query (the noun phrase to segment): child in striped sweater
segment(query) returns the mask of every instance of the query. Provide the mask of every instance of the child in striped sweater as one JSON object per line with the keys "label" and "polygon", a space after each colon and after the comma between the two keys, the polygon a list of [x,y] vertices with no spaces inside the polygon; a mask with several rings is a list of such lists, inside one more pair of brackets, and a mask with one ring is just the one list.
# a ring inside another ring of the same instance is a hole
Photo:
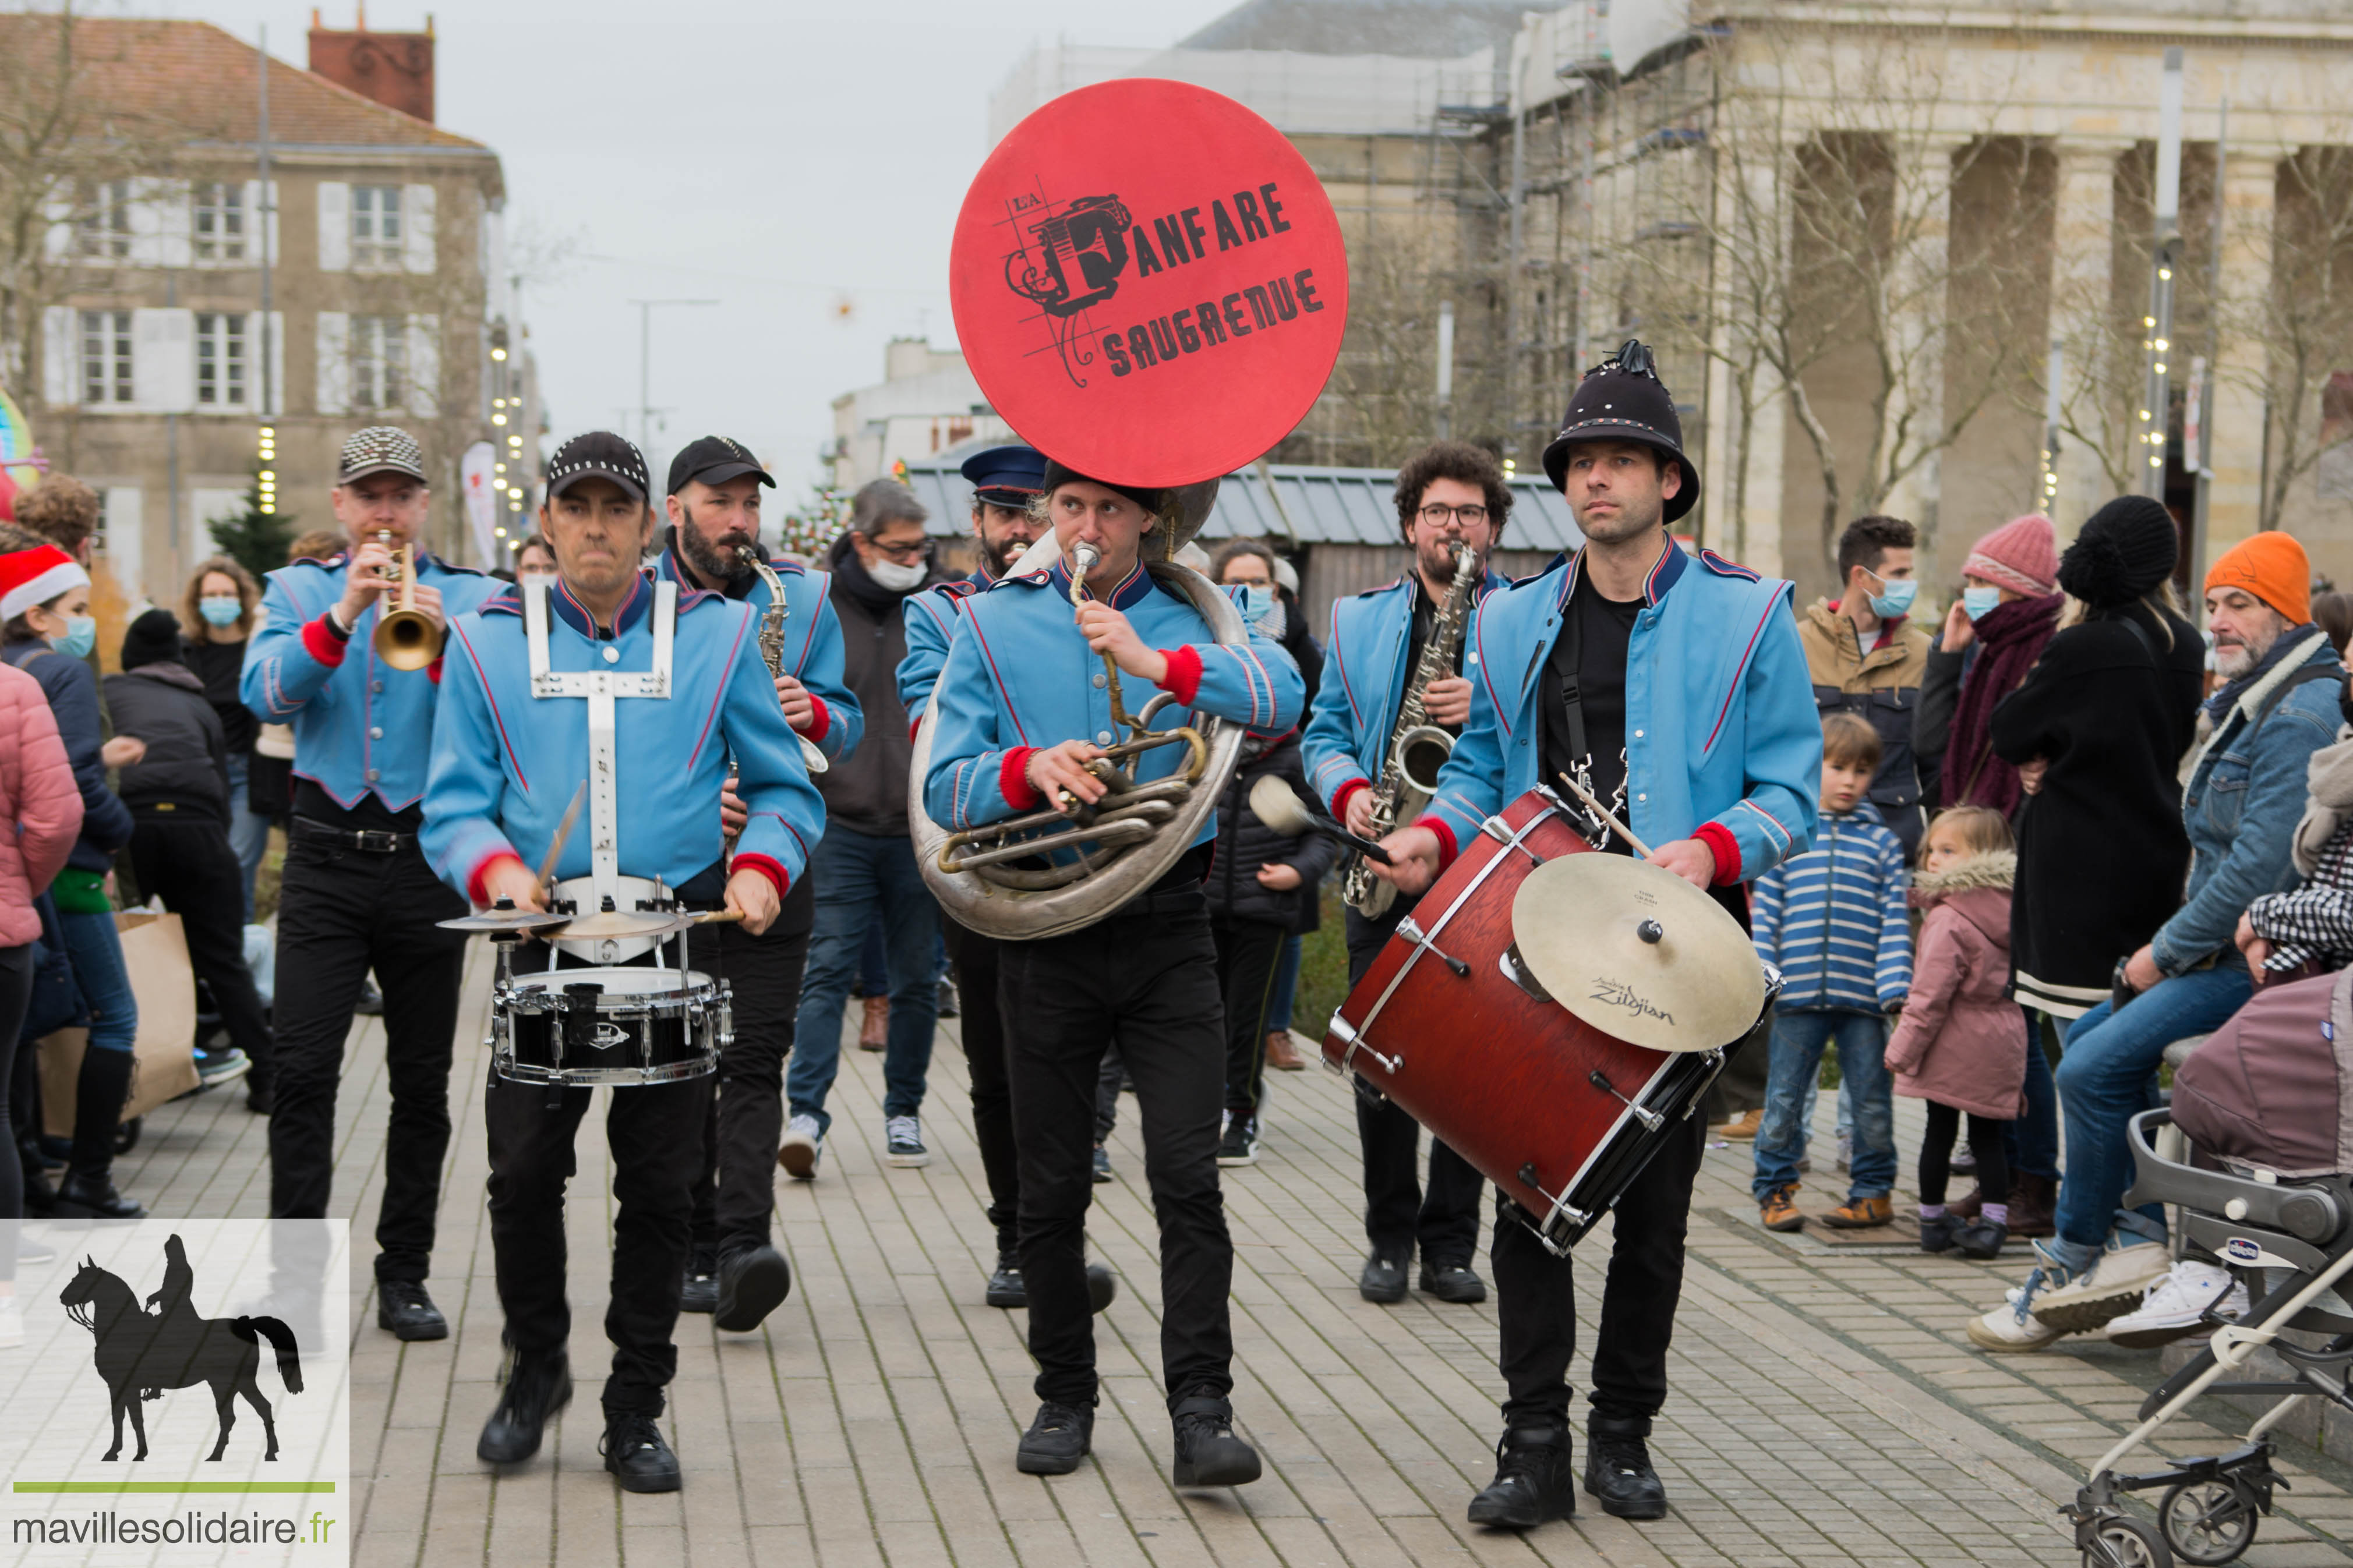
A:
{"label": "child in striped sweater", "polygon": [[1759,954],[1785,976],[1771,1037],[1766,1104],[1755,1143],[1754,1191],[1767,1229],[1797,1232],[1805,1221],[1794,1203],[1808,1135],[1802,1110],[1827,1047],[1836,1045],[1842,1084],[1851,1095],[1855,1124],[1848,1202],[1821,1217],[1834,1228],[1858,1228],[1888,1225],[1896,1164],[1890,1077],[1883,1061],[1889,1018],[1900,1010],[1910,986],[1912,962],[1904,850],[1864,795],[1880,758],[1880,739],[1869,722],[1850,712],[1826,714],[1820,826],[1810,849],[1769,869],[1753,887],[1753,936]]}

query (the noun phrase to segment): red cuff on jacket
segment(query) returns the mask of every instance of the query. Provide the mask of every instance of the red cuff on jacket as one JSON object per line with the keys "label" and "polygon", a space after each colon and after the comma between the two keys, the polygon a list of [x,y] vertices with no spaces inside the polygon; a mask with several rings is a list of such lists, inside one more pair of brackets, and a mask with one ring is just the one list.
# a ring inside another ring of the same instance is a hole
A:
{"label": "red cuff on jacket", "polygon": [[775,888],[780,900],[785,897],[789,889],[789,878],[783,865],[771,857],[754,852],[736,855],[731,862],[729,874],[748,868],[766,878]]}
{"label": "red cuff on jacket", "polygon": [[1356,794],[1370,789],[1370,782],[1363,778],[1356,778],[1343,784],[1331,799],[1330,811],[1334,819],[1345,824],[1349,802]]}
{"label": "red cuff on jacket", "polygon": [[1694,838],[1708,847],[1715,858],[1715,871],[1711,883],[1715,886],[1729,886],[1742,881],[1742,854],[1736,838],[1731,831],[1721,823],[1711,821],[1701,826],[1693,835]]}
{"label": "red cuff on jacket", "polygon": [[812,715],[808,728],[798,731],[812,741],[821,741],[829,727],[829,710],[823,699],[813,692],[807,692],[812,707]]}
{"label": "red cuff on jacket", "polygon": [[1190,646],[1181,646],[1176,648],[1157,650],[1166,662],[1166,668],[1161,680],[1157,684],[1176,696],[1180,703],[1189,707],[1195,699],[1203,673],[1202,660],[1198,651]]}
{"label": "red cuff on jacket", "polygon": [[467,880],[468,896],[475,905],[488,907],[492,900],[485,887],[488,872],[503,861],[511,861],[520,868],[528,868],[521,858],[511,849],[499,849],[486,856],[470,872]]}
{"label": "red cuff on jacket", "polygon": [[443,670],[443,659],[438,656],[427,668],[428,680],[437,686],[440,683]]}
{"label": "red cuff on jacket", "polygon": [[331,668],[340,667],[348,647],[348,639],[334,631],[326,615],[304,624],[301,633],[301,641],[306,651],[317,661]]}
{"label": "red cuff on jacket", "polygon": [[1044,804],[1044,796],[1027,780],[1026,772],[1029,761],[1038,749],[1034,747],[1016,747],[1005,752],[1000,768],[999,784],[1000,793],[1009,805],[1019,811],[1035,811]]}
{"label": "red cuff on jacket", "polygon": [[1456,837],[1450,825],[1440,818],[1433,815],[1420,817],[1415,826],[1430,829],[1439,841],[1440,854],[1439,867],[1441,873],[1449,867],[1459,852]]}

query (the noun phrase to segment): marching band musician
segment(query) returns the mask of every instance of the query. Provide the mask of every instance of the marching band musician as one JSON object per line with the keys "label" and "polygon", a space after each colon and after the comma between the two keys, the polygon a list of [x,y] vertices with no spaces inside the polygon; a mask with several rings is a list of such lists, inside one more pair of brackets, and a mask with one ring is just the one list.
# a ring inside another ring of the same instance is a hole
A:
{"label": "marching band musician", "polygon": [[441,665],[400,669],[377,656],[374,637],[402,546],[416,543],[414,607],[438,626],[478,605],[501,584],[430,556],[421,546],[430,500],[424,455],[414,437],[396,426],[368,426],[343,443],[330,503],[351,544],[343,556],[298,562],[269,574],[264,625],[253,635],[241,673],[241,699],[265,723],[291,723],[297,738],[294,797],[280,900],[274,1102],[269,1129],[272,1217],[320,1219],[329,1215],[337,1085],[355,1007],[371,968],[382,990],[392,1109],[386,1132],[385,1179],[376,1233],[377,1324],[405,1341],[445,1339],[448,1326],[426,1289],[450,1121],[447,1098],[466,938],[435,923],[465,913],[463,901],[437,879],[417,845]]}
{"label": "marching band musician", "polygon": [[[733,912],[754,938],[769,929],[823,826],[823,810],[756,645],[757,618],[748,606],[656,578],[638,565],[654,527],[643,457],[623,437],[599,431],[570,439],[552,458],[540,522],[558,558],[559,581],[515,585],[452,624],[447,697],[436,731],[426,801],[426,847],[440,875],[477,903],[543,908],[541,885],[523,858],[543,858],[583,779],[609,769],[613,803],[593,799],[588,832],[567,839],[554,874],[655,878],[687,907]],[[607,1331],[617,1347],[604,1393],[606,1467],[629,1492],[676,1490],[680,1468],[656,1425],[676,1363],[675,1327],[712,1086],[694,1079],[615,1089],[607,1121],[618,1209]],[[501,1401],[482,1431],[477,1454],[490,1463],[517,1463],[537,1451],[546,1419],[570,1398],[563,1202],[588,1088],[519,1083],[492,1075],[484,1098],[491,1167],[489,1200],[498,1285],[512,1357]],[[534,662],[562,681],[566,672],[665,673],[667,694],[616,700],[603,738],[590,724],[590,701],[561,693],[535,696]],[[715,805],[732,756],[747,816],[731,861]],[[712,942],[693,941],[697,966],[715,970]],[[614,846],[601,869],[596,844]],[[522,954],[544,966],[544,948]]]}
{"label": "marching band musician", "polygon": [[[1686,555],[1666,530],[1698,500],[1700,474],[1681,446],[1679,419],[1645,345],[1631,341],[1582,379],[1543,461],[1588,541],[1576,555],[1486,598],[1470,633],[1472,710],[1426,816],[1384,840],[1397,864],[1378,870],[1406,893],[1420,893],[1493,813],[1541,782],[1566,795],[1557,774],[1572,775],[1654,847],[1649,859],[1715,895],[1746,923],[1744,884],[1809,844],[1815,822],[1821,741],[1786,584],[1706,553]],[[1620,1199],[1593,1362],[1584,1486],[1610,1515],[1639,1520],[1662,1518],[1666,1500],[1645,1442],[1666,1394],[1665,1363],[1680,1292],[1690,1196],[1704,1143],[1703,1119],[1686,1118]],[[1552,1257],[1511,1205],[1500,1203],[1492,1248],[1506,1395],[1495,1480],[1472,1501],[1472,1522],[1525,1529],[1575,1510],[1567,1381],[1576,1331],[1570,1258]],[[1604,827],[1609,851],[1631,852]]]}
{"label": "marching band musician", "polygon": [[[761,934],[725,926],[715,927],[716,964],[732,987],[735,1039],[721,1059],[717,1089],[705,1127],[704,1171],[695,1184],[693,1246],[682,1288],[681,1310],[712,1314],[722,1330],[750,1332],[786,1297],[789,1266],[772,1243],[773,1165],[783,1123],[783,1081],[814,919],[813,881],[797,878],[776,921]],[[744,552],[767,552],[760,543],[762,489],[776,482],[743,445],[708,435],[686,445],[670,462],[666,496],[669,524],[655,566],[657,577],[746,604],[759,626],[772,608],[771,590]],[[827,577],[790,562],[770,562],[785,596],[785,659],[773,682],[788,721],[832,763],[843,762],[857,746],[864,723],[860,705],[844,682],[843,633],[827,592]],[[722,801],[727,833],[740,833],[744,816],[739,795],[731,788]]]}
{"label": "marching band musician", "polygon": [[[1036,1475],[1074,1471],[1090,1450],[1098,1384],[1083,1253],[1083,1221],[1092,1198],[1094,1096],[1099,1061],[1114,1027],[1137,1094],[1162,1253],[1164,1370],[1179,1486],[1242,1485],[1261,1475],[1258,1453],[1231,1431],[1229,1292],[1233,1260],[1215,1161],[1224,1081],[1224,1029],[1203,881],[1216,829],[1210,816],[1187,850],[1156,883],[1095,923],[1060,936],[1003,944],[1001,989],[1019,1160],[1020,1249],[1040,1408],[1018,1446],[1018,1468]],[[965,601],[965,618],[931,699],[938,710],[924,792],[931,818],[957,830],[1037,811],[1051,800],[1099,801],[1106,786],[1086,769],[1115,740],[1103,654],[1129,677],[1174,694],[1175,705],[1279,733],[1297,721],[1303,685],[1289,657],[1254,627],[1246,647],[1217,644],[1199,613],[1147,574],[1143,552],[1165,557],[1173,528],[1160,491],[1094,479],[1049,461],[1044,508],[1061,552],[1052,569],[1008,579]],[[1165,745],[1135,756],[1139,781],[1176,772],[1183,748]],[[1082,550],[1093,556],[1075,616],[1070,600]],[[1160,728],[1187,721],[1172,710]]]}
{"label": "marching band musician", "polygon": [[[1335,817],[1360,837],[1374,834],[1374,781],[1383,776],[1408,686],[1423,662],[1437,612],[1454,584],[1460,550],[1468,547],[1480,563],[1479,598],[1505,584],[1486,564],[1508,517],[1513,497],[1499,462],[1484,449],[1460,441],[1440,441],[1400,468],[1395,489],[1399,528],[1413,553],[1412,569],[1393,583],[1334,603],[1326,668],[1302,744],[1309,782]],[[1470,1304],[1485,1300],[1487,1289],[1473,1269],[1483,1180],[1469,1162],[1433,1136],[1426,1192],[1418,1180],[1419,1126],[1409,1113],[1357,1079],[1355,1082],[1369,1254],[1359,1277],[1359,1293],[1369,1302],[1398,1302],[1407,1296],[1408,1265],[1420,1253],[1419,1289],[1444,1301]],[[1345,916],[1351,989],[1363,977],[1417,900],[1401,893],[1374,917],[1349,906]],[[1459,672],[1467,639],[1442,676],[1423,689],[1425,721],[1459,735],[1471,709],[1472,683]]]}

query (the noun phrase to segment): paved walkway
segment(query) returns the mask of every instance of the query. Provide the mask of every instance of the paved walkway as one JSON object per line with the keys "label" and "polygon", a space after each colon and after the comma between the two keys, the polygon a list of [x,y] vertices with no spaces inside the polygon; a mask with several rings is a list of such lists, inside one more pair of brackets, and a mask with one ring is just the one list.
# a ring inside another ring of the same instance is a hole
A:
{"label": "paved walkway", "polygon": [[[793,1296],[756,1336],[725,1335],[686,1319],[670,1424],[687,1477],[681,1495],[622,1499],[599,1466],[596,1389],[608,1353],[601,1331],[610,1218],[609,1172],[594,1115],[585,1124],[571,1228],[578,1399],[533,1465],[495,1479],[472,1456],[478,1428],[495,1403],[500,1321],[482,1205],[485,955],[477,953],[453,1086],[458,1120],[432,1289],[457,1329],[450,1342],[404,1348],[373,1327],[373,1300],[354,1288],[353,1453],[362,1564],[765,1565],[1101,1564],[1107,1568],[1369,1568],[1454,1563],[1831,1568],[1846,1564],[2061,1564],[2076,1561],[2054,1512],[2157,1378],[2156,1356],[2088,1342],[2068,1352],[1994,1360],[1968,1348],[1960,1331],[2022,1268],[1766,1237],[1746,1197],[1747,1146],[1710,1151],[1701,1182],[1667,1409],[1652,1445],[1675,1507],[1668,1521],[1638,1528],[1588,1510],[1523,1538],[1472,1530],[1463,1508],[1490,1474],[1497,1426],[1494,1309],[1362,1302],[1354,1125],[1345,1085],[1323,1071],[1277,1076],[1266,1148],[1257,1167],[1229,1173],[1239,1426],[1267,1458],[1266,1478],[1237,1491],[1174,1491],[1158,1369],[1155,1237],[1131,1116],[1113,1136],[1116,1183],[1098,1189],[1092,1247],[1120,1273],[1122,1296],[1097,1322],[1106,1386],[1093,1464],[1051,1481],[1018,1474],[1013,1444],[1034,1407],[1020,1316],[980,1304],[991,1247],[953,1023],[944,1024],[925,1126],[934,1162],[918,1172],[882,1165],[879,1058],[845,1048],[834,1138],[817,1183],[779,1182],[780,1237],[797,1272]],[[265,1214],[262,1127],[232,1094],[215,1094],[165,1108],[125,1164],[131,1190],[163,1214]],[[2265,1568],[2353,1561],[2353,1474],[2305,1450],[2248,1563]],[[386,1102],[379,1026],[357,1029],[341,1109],[338,1202],[374,1215]],[[2219,1433],[2181,1422],[2181,1452],[2220,1446]],[[1898,1102],[1907,1163],[1921,1131],[1915,1103]],[[1588,1322],[1598,1273],[1578,1281]],[[1580,1249],[1599,1268],[1606,1229]]]}

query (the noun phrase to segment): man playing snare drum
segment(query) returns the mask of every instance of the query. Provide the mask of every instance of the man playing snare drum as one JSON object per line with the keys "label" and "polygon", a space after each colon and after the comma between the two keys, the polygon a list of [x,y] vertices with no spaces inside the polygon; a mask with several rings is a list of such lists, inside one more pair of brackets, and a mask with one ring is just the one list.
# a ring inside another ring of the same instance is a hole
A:
{"label": "man playing snare drum", "polygon": [[[627,439],[601,431],[569,440],[554,456],[540,523],[558,559],[558,580],[516,585],[451,623],[425,801],[424,847],[439,876],[480,904],[543,907],[536,872],[584,779],[607,777],[554,868],[557,879],[623,886],[619,909],[634,908],[629,884],[651,879],[691,910],[726,910],[755,935],[766,929],[823,829],[824,813],[756,643],[755,616],[746,605],[655,579],[638,566],[654,525],[643,458]],[[604,1392],[606,1467],[628,1491],[676,1490],[680,1468],[656,1425],[676,1363],[675,1329],[711,1082],[695,1079],[616,1088],[607,1123],[618,1209],[607,1331],[617,1348]],[[493,1079],[486,1093],[492,1238],[511,1360],[501,1400],[480,1436],[478,1456],[492,1464],[521,1462],[537,1451],[546,1419],[570,1398],[563,1203],[576,1129],[592,1099],[588,1088]],[[748,816],[731,861],[723,849],[719,799],[732,756]],[[695,931],[693,967],[716,969],[713,929]],[[626,679],[591,696],[596,672]],[[533,945],[523,954],[544,969],[546,949]]]}
{"label": "man playing snare drum", "polygon": [[[1820,761],[1820,734],[1786,584],[1704,552],[1687,556],[1666,530],[1698,500],[1699,474],[1681,447],[1679,419],[1644,346],[1631,341],[1581,382],[1544,460],[1588,541],[1576,556],[1482,600],[1469,638],[1472,709],[1426,816],[1384,840],[1397,865],[1378,870],[1409,894],[1422,893],[1485,819],[1541,782],[1566,795],[1557,775],[1570,773],[1655,848],[1650,859],[1712,892],[1745,921],[1745,884],[1810,842]],[[1612,1516],[1660,1519],[1667,1505],[1645,1441],[1666,1395],[1665,1363],[1681,1284],[1689,1202],[1704,1141],[1702,1120],[1683,1121],[1616,1205],[1613,1247],[1595,1349],[1584,1486]],[[1504,1425],[1495,1480],[1471,1503],[1472,1522],[1525,1529],[1575,1510],[1567,1377],[1576,1331],[1569,1258],[1552,1258],[1514,1205],[1500,1203],[1490,1260],[1498,1297]],[[1603,847],[1628,852],[1614,833]]]}

